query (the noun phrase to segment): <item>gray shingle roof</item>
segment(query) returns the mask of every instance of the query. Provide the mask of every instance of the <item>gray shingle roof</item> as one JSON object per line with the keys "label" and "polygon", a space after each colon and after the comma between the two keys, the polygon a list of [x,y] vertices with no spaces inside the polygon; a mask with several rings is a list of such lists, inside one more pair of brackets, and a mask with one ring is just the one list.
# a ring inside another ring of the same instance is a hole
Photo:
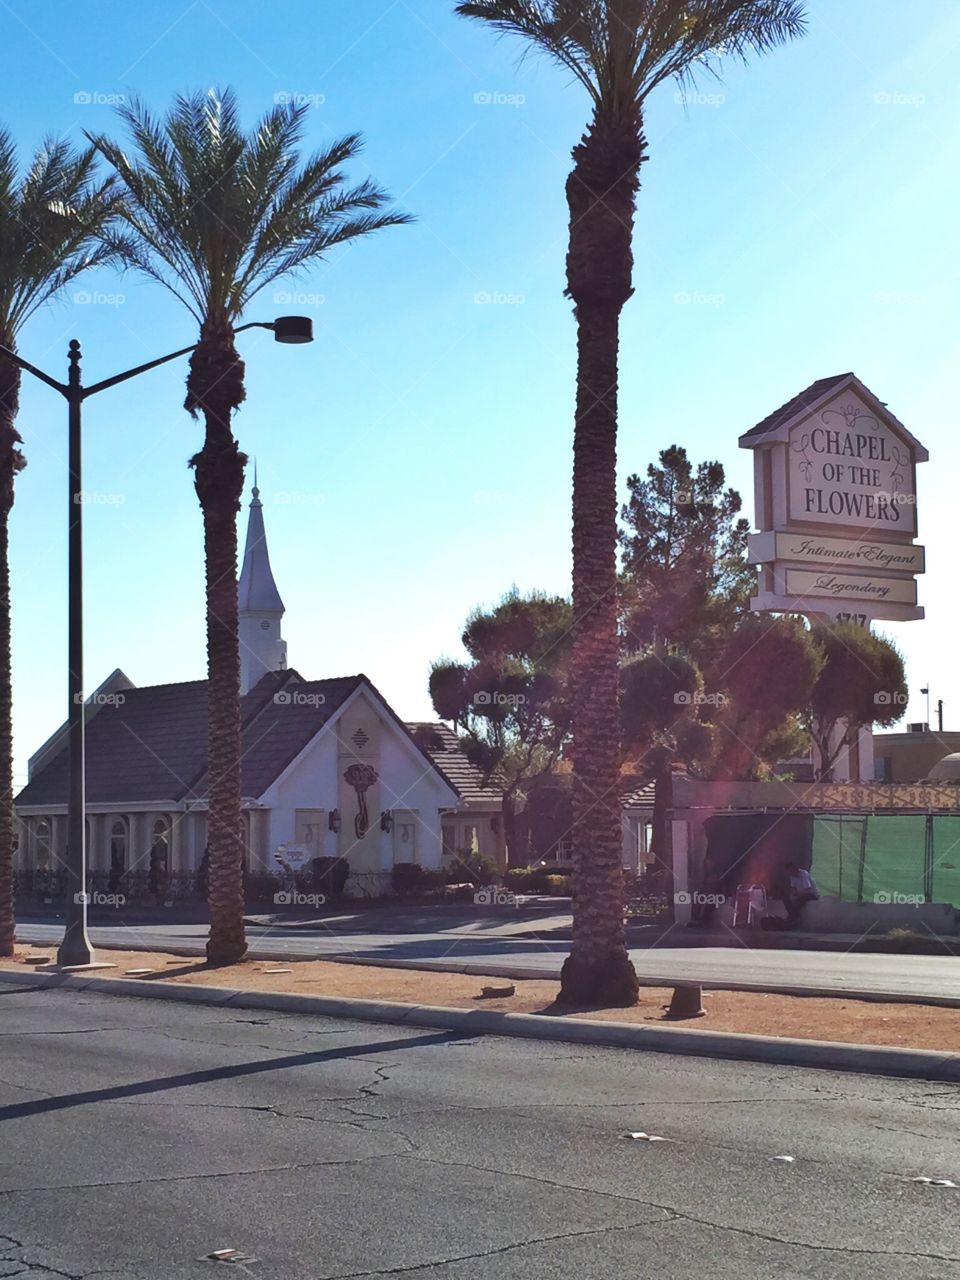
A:
{"label": "gray shingle roof", "polygon": [[[207,682],[193,682],[127,689],[119,706],[103,706],[86,726],[86,791],[89,804],[165,801],[206,797]],[[361,675],[320,681],[305,681],[294,671],[267,674],[242,700],[243,764],[242,787],[244,796],[260,796],[365,678]],[[67,803],[67,755],[65,738],[63,747],[18,795],[16,803],[20,809]]]}
{"label": "gray shingle roof", "polygon": [[[484,783],[483,772],[469,761],[460,747],[460,739],[454,730],[442,722],[408,722],[406,727],[418,742],[426,744],[422,748],[441,771],[453,784],[466,802],[500,807],[503,791],[493,783]],[[432,732],[442,745],[434,746],[427,741]]]}
{"label": "gray shingle roof", "polygon": [[817,380],[803,391],[791,399],[743,435],[741,439],[765,435],[775,430],[793,417],[814,404],[833,388],[839,386],[853,375],[850,372]]}

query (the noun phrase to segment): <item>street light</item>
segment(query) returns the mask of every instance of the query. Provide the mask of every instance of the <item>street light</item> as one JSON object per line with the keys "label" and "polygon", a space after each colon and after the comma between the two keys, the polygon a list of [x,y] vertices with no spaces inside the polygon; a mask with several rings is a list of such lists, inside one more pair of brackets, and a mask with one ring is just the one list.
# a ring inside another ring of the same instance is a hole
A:
{"label": "street light", "polygon": [[[85,727],[83,681],[82,498],[81,412],[84,399],[196,350],[197,343],[86,387],[82,385],[80,365],[81,347],[76,338],[69,343],[67,383],[61,383],[0,344],[0,355],[62,394],[68,402],[69,460],[68,617],[68,731],[69,791],[68,796],[66,926],[56,959],[61,967],[93,964],[94,954],[87,932],[85,797]],[[297,345],[312,341],[312,321],[309,317],[283,316],[272,322],[250,322],[235,329],[235,334],[254,327],[272,330],[276,341]]]}

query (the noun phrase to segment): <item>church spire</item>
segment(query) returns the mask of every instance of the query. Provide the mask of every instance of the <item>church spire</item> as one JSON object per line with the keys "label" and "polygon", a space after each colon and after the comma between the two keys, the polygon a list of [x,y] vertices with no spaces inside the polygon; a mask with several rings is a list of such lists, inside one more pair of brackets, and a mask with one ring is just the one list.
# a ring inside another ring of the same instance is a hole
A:
{"label": "church spire", "polygon": [[255,471],[243,562],[238,588],[241,671],[241,693],[246,693],[257,684],[265,673],[286,669],[286,645],[281,636],[281,620],[285,610],[272,573],[267,546],[262,505]]}
{"label": "church spire", "polygon": [[251,610],[283,613],[285,610],[272,573],[266,539],[262,504],[255,471],[243,564],[239,582],[239,607],[242,612]]}

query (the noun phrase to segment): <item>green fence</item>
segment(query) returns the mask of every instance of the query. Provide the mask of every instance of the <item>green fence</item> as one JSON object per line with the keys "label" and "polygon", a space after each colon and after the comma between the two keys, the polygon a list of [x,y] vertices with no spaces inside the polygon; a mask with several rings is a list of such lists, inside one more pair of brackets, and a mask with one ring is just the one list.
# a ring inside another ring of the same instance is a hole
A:
{"label": "green fence", "polygon": [[917,901],[944,902],[960,907],[960,817],[924,815],[816,815],[813,828],[812,872],[822,895],[836,897],[846,901],[888,902]]}

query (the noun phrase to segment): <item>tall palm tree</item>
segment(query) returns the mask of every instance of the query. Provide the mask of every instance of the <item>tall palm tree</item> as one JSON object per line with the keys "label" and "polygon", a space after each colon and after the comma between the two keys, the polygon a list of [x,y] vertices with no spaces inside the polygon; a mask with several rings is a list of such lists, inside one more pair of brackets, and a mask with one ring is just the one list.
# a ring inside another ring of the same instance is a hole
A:
{"label": "tall palm tree", "polygon": [[308,105],[274,107],[249,134],[241,126],[233,92],[179,96],[162,122],[136,101],[119,110],[136,146],[133,158],[104,136],[92,139],[118,173],[124,191],[123,234],[115,243],[129,264],[164,287],[185,305],[199,325],[199,343],[190,360],[185,407],[204,421],[204,444],[191,460],[203,519],[205,544],[208,677],[209,938],[206,952],[211,963],[232,963],[244,955],[241,819],[241,753],[236,520],[242,493],[246,458],[232,432],[232,416],[245,399],[244,366],[234,344],[234,328],[249,303],[269,284],[324,257],[334,247],[409,218],[386,207],[388,196],[370,180],[347,186],[341,167],[361,150],[359,135],[350,135],[304,160],[299,152]]}
{"label": "tall palm tree", "polygon": [[722,55],[743,58],[752,50],[763,51],[803,32],[803,9],[795,0],[472,0],[455,5],[458,13],[519,36],[561,64],[587,91],[593,108],[589,125],[573,153],[573,167],[565,186],[570,218],[566,284],[578,325],[578,370],[574,447],[573,545],[573,726],[575,867],[573,946],[562,972],[561,999],[567,1003],[635,1004],[638,982],[625,947],[621,861],[622,839],[618,792],[619,753],[617,692],[616,459],[619,317],[632,292],[632,237],[640,170],[647,156],[643,125],[646,98],[664,80],[688,81],[697,67],[707,68]]}
{"label": "tall palm tree", "polygon": [[[48,139],[37,151],[25,172],[21,171],[14,142],[8,132],[0,128],[0,346],[16,353],[19,334],[27,320],[41,307],[56,298],[82,271],[107,261],[113,253],[100,238],[114,207],[113,178],[101,182],[96,176],[94,148],[78,150],[62,139]],[[15,926],[13,864],[15,821],[13,802],[8,524],[14,500],[15,475],[26,465],[16,424],[21,374],[16,363],[0,355],[0,955],[13,955]]]}

